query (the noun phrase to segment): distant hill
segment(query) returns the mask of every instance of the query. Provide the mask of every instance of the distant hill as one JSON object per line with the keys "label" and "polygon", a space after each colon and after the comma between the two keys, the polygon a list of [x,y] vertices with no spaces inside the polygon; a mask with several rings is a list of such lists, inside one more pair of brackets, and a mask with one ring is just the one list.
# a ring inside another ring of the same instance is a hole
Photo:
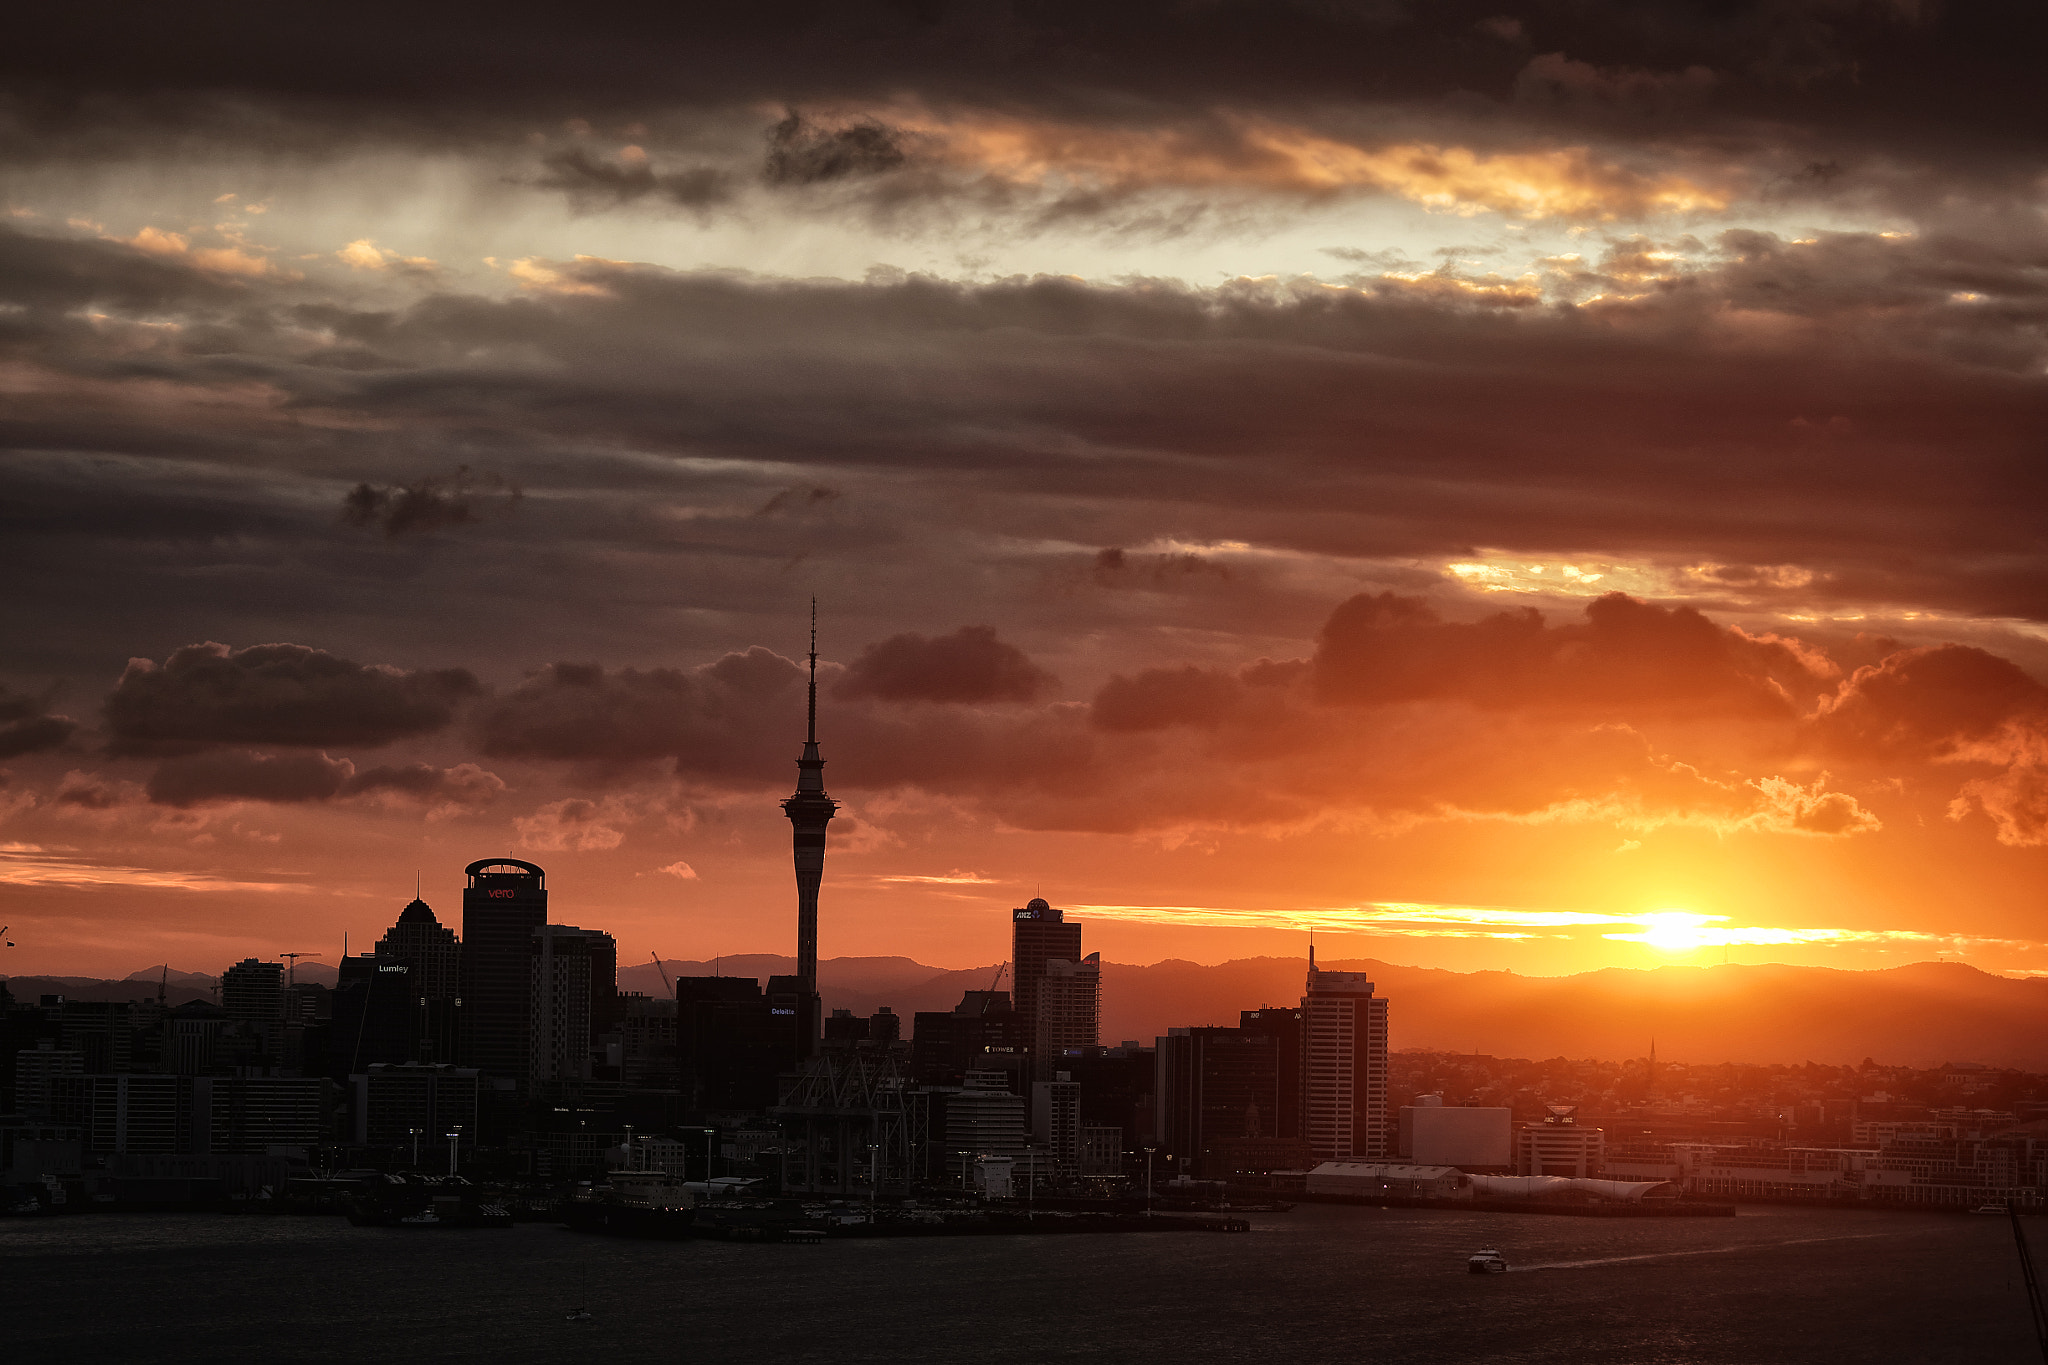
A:
{"label": "distant hill", "polygon": [[[2048,980],[1999,977],[1959,963],[1928,963],[1864,972],[1786,965],[1611,969],[1565,977],[1527,977],[1508,972],[1461,973],[1363,960],[1327,962],[1328,969],[1366,971],[1389,1001],[1393,1046],[1520,1057],[1623,1058],[1646,1055],[1654,1038],[1659,1056],[1672,1061],[1853,1064],[1868,1056],[1895,1065],[1932,1066],[1959,1060],[2048,1072]],[[1172,1026],[1236,1023],[1239,1010],[1298,1001],[1306,964],[1295,958],[1251,958],[1210,966],[1171,959],[1146,966],[1110,963],[1104,965],[1103,1041],[1151,1040]],[[967,990],[989,989],[997,968],[943,969],[896,956],[832,958],[819,964],[824,1004],[866,1015],[887,1004],[906,1019],[919,1010],[950,1010]],[[94,1001],[153,998],[160,968],[120,981],[72,977],[16,977],[6,983],[17,1001],[31,1004],[44,993]],[[748,953],[709,961],[663,961],[668,977],[724,974],[760,978],[795,971],[792,957]],[[211,977],[172,970],[166,997],[171,1003],[210,998]],[[655,996],[668,993],[652,962],[621,968],[620,988]],[[334,968],[301,963],[301,979],[332,981]]]}
{"label": "distant hill", "polygon": [[[2048,980],[2003,978],[1959,963],[1921,963],[1876,972],[1783,965],[1668,966],[1643,970],[1611,969],[1565,977],[1527,977],[1504,971],[1465,973],[1364,960],[1324,961],[1328,969],[1366,971],[1389,1002],[1393,1046],[1523,1057],[1622,1058],[1645,1055],[1654,1039],[1660,1058],[1693,1062],[1858,1062],[1867,1056],[1890,1064],[1928,1066],[1962,1060],[2048,1071]],[[1172,1025],[1236,1024],[1239,1010],[1299,1001],[1306,964],[1295,958],[1252,958],[1210,966],[1171,959],[1146,966],[1110,963],[1104,965],[1102,1038],[1150,1040]],[[886,1003],[901,1014],[953,1008],[964,990],[988,988],[995,966],[949,971],[894,957],[830,959],[819,965],[825,1005],[865,1014]],[[669,975],[758,975],[794,971],[793,958],[749,954],[712,963],[665,962]],[[622,988],[662,992],[652,963],[620,971]]]}

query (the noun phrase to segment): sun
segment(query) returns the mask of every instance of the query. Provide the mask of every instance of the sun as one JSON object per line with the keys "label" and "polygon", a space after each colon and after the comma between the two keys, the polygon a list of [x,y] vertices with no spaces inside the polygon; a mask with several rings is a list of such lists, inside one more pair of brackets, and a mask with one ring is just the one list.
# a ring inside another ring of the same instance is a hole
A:
{"label": "sun", "polygon": [[1666,910],[1646,914],[1640,918],[1645,932],[1636,936],[1641,942],[1662,952],[1678,954],[1693,952],[1707,945],[1713,939],[1713,932],[1704,927],[1715,917],[1682,911]]}

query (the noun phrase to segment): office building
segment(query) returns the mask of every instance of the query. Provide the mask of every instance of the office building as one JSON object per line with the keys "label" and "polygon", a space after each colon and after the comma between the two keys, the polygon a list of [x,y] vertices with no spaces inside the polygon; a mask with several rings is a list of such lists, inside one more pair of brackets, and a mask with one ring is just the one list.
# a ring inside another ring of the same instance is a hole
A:
{"label": "office building", "polygon": [[337,1078],[357,1074],[370,1065],[391,1065],[419,1060],[422,1002],[413,963],[378,952],[342,958],[332,1002],[333,1015],[328,1062],[330,1073]]}
{"label": "office building", "polygon": [[1556,1176],[1590,1178],[1600,1174],[1604,1160],[1604,1133],[1601,1128],[1578,1125],[1575,1105],[1546,1105],[1546,1117],[1540,1122],[1521,1125],[1516,1131],[1515,1168],[1518,1175]]}
{"label": "office building", "polygon": [[1270,1034],[1248,1033],[1237,1027],[1176,1028],[1156,1042],[1156,1098],[1160,1143],[1181,1172],[1212,1179],[1295,1167],[1304,1156],[1299,1139],[1277,1137],[1273,1130],[1280,1094],[1280,1042]]}
{"label": "office building", "polygon": [[1081,1166],[1080,1085],[1060,1072],[1054,1080],[1033,1082],[1031,1093],[1031,1135],[1033,1143],[1045,1153],[1054,1174],[1062,1178],[1079,1175]]}
{"label": "office building", "polygon": [[1455,1166],[1462,1170],[1501,1173],[1514,1169],[1515,1143],[1512,1110],[1506,1107],[1444,1106],[1439,1095],[1417,1097],[1416,1104],[1400,1107],[1397,1124],[1397,1154],[1417,1165]]}
{"label": "office building", "polygon": [[822,1014],[817,985],[818,900],[826,846],[827,827],[838,807],[826,794],[822,773],[824,765],[817,740],[816,629],[814,600],[809,667],[807,738],[797,764],[799,772],[795,792],[781,803],[792,828],[794,867],[798,894],[796,982],[793,989],[785,988],[782,994],[794,996],[798,1034],[805,1056],[816,1050]]}
{"label": "office building", "polygon": [[1383,1160],[1390,1150],[1387,1102],[1388,1066],[1387,1000],[1373,995],[1373,984],[1364,973],[1318,971],[1311,951],[1305,994],[1301,1003],[1303,1039],[1302,1135],[1315,1161]]}
{"label": "office building", "polygon": [[1269,1036],[1275,1040],[1277,1052],[1277,1106],[1267,1130],[1274,1137],[1292,1139],[1301,1137],[1303,1062],[1302,1010],[1297,1006],[1280,1007],[1263,1006],[1258,1009],[1241,1011],[1239,1030],[1250,1035]]}
{"label": "office building", "polygon": [[12,1112],[27,1116],[45,1118],[53,1113],[54,1083],[58,1077],[83,1075],[86,1071],[84,1055],[79,1051],[46,1045],[34,1049],[18,1051],[16,1055]]}
{"label": "office building", "polygon": [[1048,963],[1057,959],[1073,965],[1082,962],[1082,925],[1065,921],[1061,910],[1051,907],[1043,898],[1033,898],[1025,907],[1013,910],[1013,941],[1011,958],[1015,1009],[1021,1017],[1028,1037],[1036,1038],[1040,984],[1048,972]]}
{"label": "office building", "polygon": [[544,871],[533,863],[507,858],[478,860],[466,868],[468,882],[463,895],[460,1050],[464,1061],[490,1076],[525,1083],[529,1074],[529,1039],[533,994],[532,967],[534,932],[548,922]]}
{"label": "office building", "polygon": [[537,1084],[591,1079],[596,1039],[612,1029],[617,1010],[616,943],[608,933],[569,926],[543,924],[531,934],[529,1079]]}
{"label": "office building", "polygon": [[802,1060],[794,981],[784,994],[781,1014],[753,977],[678,977],[674,984],[678,1095],[684,1110],[697,1113],[733,1113],[765,1110],[777,1101],[777,1076]]}
{"label": "office building", "polygon": [[282,964],[249,958],[228,968],[220,979],[220,1000],[229,1021],[236,1026],[235,1032],[244,1033],[254,1040],[262,1062],[274,1064],[283,1054],[284,998],[284,969]]}
{"label": "office building", "polygon": [[377,943],[377,954],[409,965],[418,1011],[417,1047],[420,1061],[452,1062],[456,1054],[456,1003],[461,994],[461,945],[454,931],[441,923],[423,900],[416,898],[404,907],[395,923]]}
{"label": "office building", "polygon": [[1046,960],[1042,974],[1037,978],[1033,1020],[1034,1048],[1042,1072],[1050,1072],[1062,1064],[1059,1059],[1099,1043],[1100,979],[1100,955],[1093,952],[1079,962],[1056,958]]}
{"label": "office building", "polygon": [[356,1143],[394,1148],[410,1148],[417,1133],[423,1151],[446,1158],[447,1134],[459,1124],[465,1133],[476,1133],[478,1118],[479,1082],[477,1069],[411,1062],[397,1065],[371,1065],[364,1073],[351,1076],[353,1136]]}

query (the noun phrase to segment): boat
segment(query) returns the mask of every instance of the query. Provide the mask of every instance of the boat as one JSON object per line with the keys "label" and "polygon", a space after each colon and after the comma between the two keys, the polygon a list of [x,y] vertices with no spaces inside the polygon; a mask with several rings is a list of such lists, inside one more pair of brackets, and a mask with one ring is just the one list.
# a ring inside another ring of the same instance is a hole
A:
{"label": "boat", "polygon": [[568,1309],[565,1314],[565,1321],[574,1322],[592,1321],[595,1315],[586,1307],[577,1306]]}
{"label": "boat", "polygon": [[692,1235],[696,1198],[677,1178],[661,1170],[628,1169],[611,1171],[604,1183],[582,1185],[563,1207],[565,1224],[573,1230],[627,1236],[681,1238]]}
{"label": "boat", "polygon": [[1468,1258],[1467,1266],[1469,1273],[1482,1275],[1506,1273],[1509,1268],[1506,1258],[1496,1249],[1482,1249]]}

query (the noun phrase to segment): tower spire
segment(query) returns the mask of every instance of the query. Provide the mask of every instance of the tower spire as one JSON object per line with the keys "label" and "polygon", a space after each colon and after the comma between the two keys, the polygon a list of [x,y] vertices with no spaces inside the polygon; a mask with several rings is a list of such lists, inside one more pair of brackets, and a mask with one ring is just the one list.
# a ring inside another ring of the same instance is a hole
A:
{"label": "tower spire", "polygon": [[816,716],[817,710],[816,697],[817,629],[817,598],[811,598],[811,618],[809,664],[807,745],[816,745]]}

